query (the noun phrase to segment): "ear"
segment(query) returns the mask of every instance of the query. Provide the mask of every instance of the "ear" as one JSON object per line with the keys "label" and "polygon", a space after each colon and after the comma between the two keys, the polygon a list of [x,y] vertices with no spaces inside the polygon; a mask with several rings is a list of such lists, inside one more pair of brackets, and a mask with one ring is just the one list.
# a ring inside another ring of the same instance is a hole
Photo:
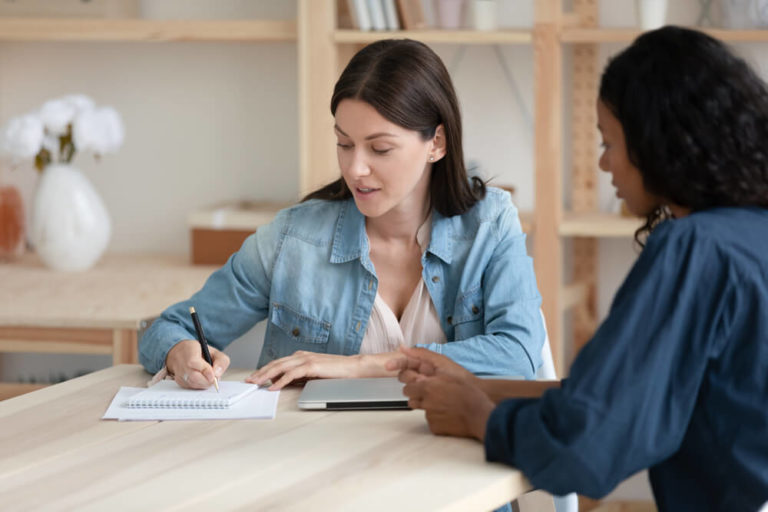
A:
{"label": "ear", "polygon": [[441,124],[437,126],[434,137],[431,141],[432,146],[428,154],[429,161],[433,163],[438,161],[444,157],[446,153],[446,140],[444,126]]}

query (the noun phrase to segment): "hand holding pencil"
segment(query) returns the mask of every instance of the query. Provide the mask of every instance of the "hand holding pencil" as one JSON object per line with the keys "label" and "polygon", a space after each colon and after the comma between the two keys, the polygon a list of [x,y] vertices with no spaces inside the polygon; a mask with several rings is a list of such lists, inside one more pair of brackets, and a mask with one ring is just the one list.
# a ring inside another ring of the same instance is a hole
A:
{"label": "hand holding pencil", "polygon": [[[210,359],[206,362],[205,351],[202,340],[187,339],[179,342],[171,348],[166,357],[166,366],[169,372],[180,387],[195,389],[205,389],[218,384],[218,380],[231,363],[227,355],[213,347],[207,346],[207,340],[205,346],[208,351]],[[198,332],[197,338],[205,338],[205,334],[201,336]],[[197,314],[193,315],[193,322]]]}
{"label": "hand holding pencil", "polygon": [[[190,307],[189,309],[196,331],[198,340],[202,350],[203,357],[207,363],[213,367],[213,362],[204,332],[198,316],[194,307]],[[214,375],[214,382],[217,392],[219,391],[218,379],[216,375]]]}

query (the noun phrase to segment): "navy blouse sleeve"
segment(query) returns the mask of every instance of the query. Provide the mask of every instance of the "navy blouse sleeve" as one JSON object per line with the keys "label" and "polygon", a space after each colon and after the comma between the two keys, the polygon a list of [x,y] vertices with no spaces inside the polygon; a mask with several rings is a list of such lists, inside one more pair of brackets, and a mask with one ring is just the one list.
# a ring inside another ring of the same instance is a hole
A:
{"label": "navy blouse sleeve", "polygon": [[533,485],[559,495],[574,491],[590,496],[601,497],[630,475],[675,453],[682,442],[708,361],[717,355],[728,328],[736,287],[726,261],[693,230],[679,229],[672,220],[657,228],[615,298],[607,319],[578,356],[561,388],[550,390],[537,400],[514,399],[502,402],[493,412],[487,425],[485,447],[488,460],[502,462],[521,468]]}

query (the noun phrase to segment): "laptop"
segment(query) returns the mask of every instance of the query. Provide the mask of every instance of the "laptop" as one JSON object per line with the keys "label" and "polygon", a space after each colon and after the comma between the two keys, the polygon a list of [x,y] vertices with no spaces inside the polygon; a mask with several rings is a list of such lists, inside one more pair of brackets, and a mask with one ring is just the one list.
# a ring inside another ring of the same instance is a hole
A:
{"label": "laptop", "polygon": [[393,378],[332,379],[318,379],[307,382],[298,400],[299,409],[314,410],[353,410],[376,409],[408,409],[408,400],[402,392],[404,384]]}

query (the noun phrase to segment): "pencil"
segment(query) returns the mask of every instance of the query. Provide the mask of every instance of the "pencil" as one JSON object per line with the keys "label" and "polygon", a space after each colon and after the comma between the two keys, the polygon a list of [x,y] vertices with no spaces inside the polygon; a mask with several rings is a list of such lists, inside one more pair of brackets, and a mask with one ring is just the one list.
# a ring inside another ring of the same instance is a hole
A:
{"label": "pencil", "polygon": [[[190,307],[189,309],[196,331],[198,340],[201,346],[203,357],[209,365],[213,366],[212,358],[208,346],[202,327],[195,309],[194,307]],[[218,380],[214,375],[214,382],[217,392],[219,392],[219,387]]]}

